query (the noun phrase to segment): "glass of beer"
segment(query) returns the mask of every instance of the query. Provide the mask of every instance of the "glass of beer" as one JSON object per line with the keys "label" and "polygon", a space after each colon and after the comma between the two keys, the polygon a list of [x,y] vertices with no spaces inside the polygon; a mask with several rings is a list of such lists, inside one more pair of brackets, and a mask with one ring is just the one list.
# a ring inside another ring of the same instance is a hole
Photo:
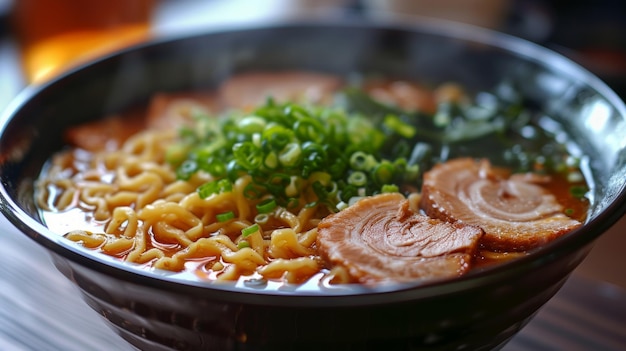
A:
{"label": "glass of beer", "polygon": [[75,64],[88,61],[106,53],[146,40],[150,34],[152,13],[156,0],[17,0],[14,4],[12,21],[21,51],[21,57],[25,78],[28,83],[41,83]]}

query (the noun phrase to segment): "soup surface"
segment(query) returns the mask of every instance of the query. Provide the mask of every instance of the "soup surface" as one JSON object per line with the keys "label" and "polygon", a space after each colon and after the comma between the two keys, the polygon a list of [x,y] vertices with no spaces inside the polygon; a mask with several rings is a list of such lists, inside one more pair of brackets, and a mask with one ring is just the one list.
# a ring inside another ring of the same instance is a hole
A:
{"label": "soup surface", "polygon": [[588,205],[583,156],[574,154],[559,123],[529,108],[512,86],[504,84],[489,91],[469,93],[455,83],[432,86],[398,79],[362,78],[357,83],[323,73],[297,72],[249,72],[232,77],[213,91],[156,94],[148,107],[67,130],[68,148],[53,155],[37,182],[36,199],[48,228],[85,247],[148,270],[172,272],[190,279],[264,286],[304,285],[325,286],[346,283],[373,285],[389,282],[435,281],[448,279],[523,255],[579,227],[584,222]]}

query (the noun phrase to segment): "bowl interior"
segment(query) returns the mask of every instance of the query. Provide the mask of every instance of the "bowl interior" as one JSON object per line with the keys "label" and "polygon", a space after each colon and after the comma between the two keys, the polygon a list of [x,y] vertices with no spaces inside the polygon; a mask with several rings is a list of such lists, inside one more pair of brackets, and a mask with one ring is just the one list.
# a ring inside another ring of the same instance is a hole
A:
{"label": "bowl interior", "polygon": [[506,36],[459,25],[435,25],[431,23],[393,24],[366,24],[284,23],[264,26],[162,39],[126,50],[81,67],[42,86],[28,88],[15,100],[2,119],[0,139],[0,174],[2,181],[3,212],[16,226],[41,244],[61,255],[107,272],[126,271],[124,267],[100,258],[88,257],[42,226],[33,198],[33,181],[52,152],[63,147],[62,133],[67,127],[97,119],[147,101],[154,92],[205,89],[210,89],[234,73],[249,70],[295,69],[321,71],[347,77],[355,73],[373,73],[418,80],[432,84],[455,81],[473,91],[492,89],[505,81],[518,88],[531,104],[562,123],[588,161],[588,178],[592,184],[592,203],[588,220],[584,227],[512,265],[537,262],[535,256],[575,250],[588,244],[622,216],[625,209],[626,151],[626,109],[615,93],[590,73],[565,58],[530,43]]}

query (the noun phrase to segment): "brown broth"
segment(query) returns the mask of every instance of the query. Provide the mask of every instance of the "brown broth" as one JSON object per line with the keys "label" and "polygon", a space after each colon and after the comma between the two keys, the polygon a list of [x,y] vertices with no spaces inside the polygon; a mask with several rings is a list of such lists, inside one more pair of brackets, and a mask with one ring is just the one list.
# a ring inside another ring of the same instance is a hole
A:
{"label": "brown broth", "polygon": [[562,174],[558,174],[551,176],[550,181],[545,186],[546,189],[555,196],[557,200],[564,208],[566,215],[581,222],[585,221],[587,217],[589,206],[589,199],[585,197],[577,197],[572,194],[573,188],[587,188],[588,186],[585,181],[582,180],[573,182],[567,180],[566,176]]}

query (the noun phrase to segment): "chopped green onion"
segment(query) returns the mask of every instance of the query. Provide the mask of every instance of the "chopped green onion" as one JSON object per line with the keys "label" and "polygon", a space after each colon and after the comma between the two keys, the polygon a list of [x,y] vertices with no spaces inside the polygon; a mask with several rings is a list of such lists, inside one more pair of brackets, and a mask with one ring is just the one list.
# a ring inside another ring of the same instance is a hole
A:
{"label": "chopped green onion", "polygon": [[383,123],[386,127],[394,131],[403,137],[408,139],[413,137],[416,133],[416,129],[415,127],[404,122],[396,115],[391,114],[384,117]]}
{"label": "chopped green onion", "polygon": [[403,175],[405,180],[408,181],[417,179],[420,173],[420,169],[419,165],[410,165],[408,166],[407,166]]}
{"label": "chopped green onion", "polygon": [[182,140],[193,140],[197,139],[196,132],[194,129],[188,126],[182,126],[179,130],[178,132]]}
{"label": "chopped green onion", "polygon": [[565,209],[564,213],[568,216],[572,216],[574,214],[574,210],[572,208],[569,208]]}
{"label": "chopped green onion", "polygon": [[379,150],[385,141],[385,136],[383,132],[377,129],[378,127],[373,126],[371,121],[366,118],[358,118],[358,115],[353,115],[347,120],[348,124],[347,129],[348,139],[352,145],[357,147],[367,153],[375,152]]}
{"label": "chopped green onion", "polygon": [[276,153],[277,152],[271,151],[266,155],[263,163],[264,167],[270,170],[275,170],[278,166],[278,157]]}
{"label": "chopped green onion", "polygon": [[261,148],[262,146],[262,138],[260,134],[258,133],[253,133],[251,137],[252,142],[256,147]]}
{"label": "chopped green onion", "polygon": [[249,248],[250,246],[249,242],[246,240],[240,240],[237,245],[237,247],[238,249]]}
{"label": "chopped green onion", "polygon": [[328,168],[328,172],[331,174],[332,178],[333,178],[337,179],[342,177],[348,167],[344,159],[339,158]]}
{"label": "chopped green onion", "polygon": [[311,174],[308,180],[311,184],[316,183],[314,182],[319,182],[324,186],[329,185],[332,180],[332,178],[330,174],[325,172],[314,172],[316,173]]}
{"label": "chopped green onion", "polygon": [[325,186],[327,194],[332,197],[336,197],[337,194],[339,190],[339,185],[335,181],[331,182]]}
{"label": "chopped green onion", "polygon": [[206,162],[199,163],[199,168],[204,170],[210,174],[215,177],[224,177],[227,173],[227,168],[225,164],[219,160],[211,156]]}
{"label": "chopped green onion", "polygon": [[[454,103],[441,104],[435,115],[420,111],[415,112],[405,111],[370,100],[366,93],[358,94],[353,91],[345,96],[352,100],[337,108],[289,103],[282,104],[270,99],[250,113],[230,112],[218,118],[202,115],[193,116],[197,125],[181,130],[177,144],[166,151],[166,160],[175,167],[178,179],[189,180],[197,171],[206,173],[216,180],[202,185],[197,190],[202,198],[226,191],[231,191],[234,183],[244,175],[252,179],[243,187],[243,196],[256,202],[269,198],[274,199],[274,205],[290,209],[299,209],[298,200],[308,196],[306,206],[323,205],[329,212],[336,212],[355,199],[383,192],[397,191],[406,181],[418,188],[422,171],[430,166],[434,159],[458,152],[459,142],[475,140],[479,136],[499,137],[498,132],[509,132],[508,119],[517,119],[522,111],[518,108],[511,109],[513,101],[487,116],[480,111],[480,119],[471,119],[471,107]],[[580,173],[569,167],[578,165],[580,160],[560,155],[545,161],[545,168],[554,169],[561,163],[571,180],[577,180]],[[519,151],[509,160],[517,169],[536,164],[537,155],[531,153],[521,156]],[[269,203],[260,202],[259,212],[272,211]]]}
{"label": "chopped green onion", "polygon": [[208,182],[198,187],[197,191],[200,197],[200,198],[204,199],[212,195],[232,191],[232,183],[227,179],[221,179],[209,182]]}
{"label": "chopped green onion", "polygon": [[[198,188],[198,193],[204,198],[216,193],[232,190],[232,184],[243,175],[251,175],[252,181],[243,188],[243,195],[249,199],[258,200],[266,197],[274,199],[275,206],[279,205],[289,209],[298,208],[300,195],[312,190],[318,197],[317,202],[322,203],[331,211],[337,211],[336,205],[347,195],[372,194],[379,186],[368,175],[378,164],[377,158],[385,141],[384,133],[366,116],[349,114],[342,110],[307,106],[290,103],[280,105],[271,100],[248,115],[229,114],[217,119],[206,116],[198,116],[196,126],[181,133],[179,151],[172,150],[172,160],[180,158],[177,170],[180,179],[187,179],[200,169],[217,179]],[[347,180],[356,170],[364,173],[351,176],[358,186],[354,187]],[[269,207],[260,207],[259,212],[270,211],[271,204],[263,204]],[[387,177],[383,176],[385,185]]]}
{"label": "chopped green onion", "polygon": [[198,169],[198,165],[196,161],[187,159],[177,168],[176,174],[178,179],[185,180],[189,180],[192,174],[195,173]]}
{"label": "chopped green onion", "polygon": [[397,185],[393,184],[386,184],[381,187],[381,192],[384,193],[394,193],[399,191],[399,189]]}
{"label": "chopped green onion", "polygon": [[235,215],[233,211],[227,211],[229,212],[221,213],[216,215],[216,220],[217,218],[218,222],[225,222],[235,217]]}
{"label": "chopped green onion", "polygon": [[197,159],[204,159],[212,157],[216,155],[217,153],[228,145],[228,141],[222,136],[215,136],[211,138],[212,142],[209,144],[204,144],[193,150],[193,156]]}
{"label": "chopped green onion", "polygon": [[297,176],[292,176],[291,175],[289,184],[285,189],[285,195],[288,197],[295,197],[299,195],[301,186],[300,184],[302,179]]}
{"label": "chopped green onion", "polygon": [[340,211],[348,207],[348,204],[346,202],[342,201],[341,201],[337,204],[336,208]]}
{"label": "chopped green onion", "polygon": [[237,179],[243,174],[248,173],[246,169],[241,166],[235,159],[229,161],[226,167],[227,173],[227,177],[233,182]]}
{"label": "chopped green onion", "polygon": [[292,182],[291,178],[288,174],[282,173],[274,173],[276,174],[272,174],[268,181],[268,183],[273,185],[277,185],[284,189],[286,187]]}
{"label": "chopped green onion", "polygon": [[323,143],[325,134],[324,127],[320,122],[312,118],[304,118],[297,121],[294,125],[294,129],[296,136],[302,140],[306,140],[311,141],[317,143]]}
{"label": "chopped green onion", "polygon": [[189,150],[189,146],[181,143],[171,145],[166,151],[165,158],[167,163],[174,165],[178,165],[185,161]]}
{"label": "chopped green onion", "polygon": [[383,161],[375,167],[372,173],[372,177],[375,183],[380,185],[381,184],[386,184],[391,182],[393,178],[394,174],[395,168],[391,162],[387,161]]}
{"label": "chopped green onion", "polygon": [[283,110],[283,114],[290,119],[286,122],[296,121],[300,120],[305,119],[310,115],[308,110],[302,106],[295,104],[287,104]]}
{"label": "chopped green onion", "polygon": [[258,224],[266,224],[269,220],[269,215],[266,213],[256,215],[254,221]]}
{"label": "chopped green onion", "polygon": [[240,143],[236,143],[233,147],[233,154],[236,160],[245,168],[249,170],[257,169],[261,165],[263,161],[263,155],[261,149],[257,147],[251,142],[244,142]]}
{"label": "chopped green onion", "polygon": [[377,164],[376,159],[371,155],[361,151],[356,151],[351,155],[349,163],[353,170],[357,170],[368,171],[372,168]]}
{"label": "chopped green onion", "polygon": [[351,173],[349,177],[348,178],[348,183],[352,185],[357,187],[362,186],[366,184],[368,179],[364,172],[358,171]]}
{"label": "chopped green onion", "polygon": [[348,185],[344,186],[340,194],[340,197],[341,201],[348,202],[353,197],[357,196],[358,194],[358,188],[355,186],[351,185]]}
{"label": "chopped green onion", "polygon": [[435,126],[440,127],[445,127],[449,125],[452,119],[451,114],[451,104],[446,102],[439,104],[437,111],[434,116],[433,119]]}
{"label": "chopped green onion", "polygon": [[306,142],[302,144],[303,162],[303,177],[307,178],[306,177],[313,172],[326,168],[325,166],[327,158],[326,150],[320,145],[312,142]]}
{"label": "chopped green onion", "polygon": [[256,205],[257,211],[262,214],[268,213],[274,210],[277,206],[275,199],[271,198],[267,199]]}
{"label": "chopped green onion", "polygon": [[323,184],[319,181],[314,181],[311,186],[314,192],[317,196],[320,202],[321,200],[322,202],[326,200],[328,196],[325,188]]}
{"label": "chopped green onion", "polygon": [[260,226],[259,225],[255,223],[250,226],[245,228],[241,230],[242,235],[244,238],[249,236],[260,230]]}
{"label": "chopped green onion", "polygon": [[351,167],[356,170],[362,170],[364,169],[368,159],[368,155],[365,153],[361,151],[357,151],[352,154],[350,158],[350,162],[349,162]]}
{"label": "chopped green onion", "polygon": [[263,131],[262,135],[262,139],[272,150],[276,151],[280,151],[284,149],[287,144],[291,142],[294,137],[293,132],[289,129],[283,126],[274,124],[274,125],[269,126]]}
{"label": "chopped green onion", "polygon": [[247,134],[260,133],[264,130],[266,125],[266,121],[262,117],[254,116],[248,116],[240,120],[238,124],[239,130],[243,133]]}
{"label": "chopped green onion", "polygon": [[288,143],[281,151],[278,156],[278,158],[281,164],[286,167],[295,167],[300,159],[301,153],[301,146],[297,143]]}

